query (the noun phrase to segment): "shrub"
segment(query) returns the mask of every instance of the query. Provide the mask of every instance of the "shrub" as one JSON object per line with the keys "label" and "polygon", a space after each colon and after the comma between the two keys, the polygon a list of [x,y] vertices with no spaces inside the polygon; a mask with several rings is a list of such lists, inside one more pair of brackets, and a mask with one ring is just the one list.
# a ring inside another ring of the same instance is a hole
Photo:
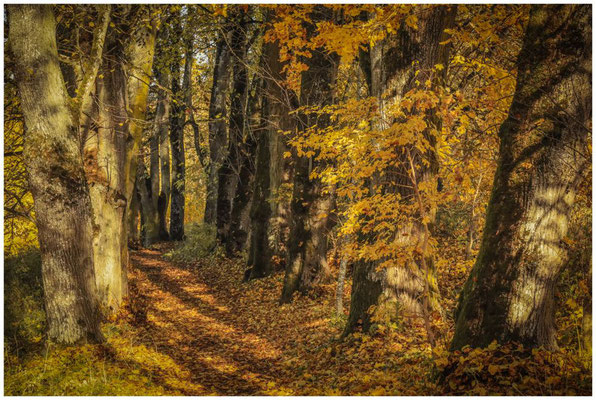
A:
{"label": "shrub", "polygon": [[185,229],[186,236],[185,240],[165,256],[176,262],[191,262],[201,258],[207,257],[215,252],[217,247],[216,234],[216,229],[213,225],[192,223],[186,226]]}
{"label": "shrub", "polygon": [[5,314],[4,327],[5,341],[9,347],[24,348],[40,342],[45,331],[46,322],[44,309],[41,270],[41,256],[38,248],[29,248],[16,255],[5,258],[5,279],[4,284]]}

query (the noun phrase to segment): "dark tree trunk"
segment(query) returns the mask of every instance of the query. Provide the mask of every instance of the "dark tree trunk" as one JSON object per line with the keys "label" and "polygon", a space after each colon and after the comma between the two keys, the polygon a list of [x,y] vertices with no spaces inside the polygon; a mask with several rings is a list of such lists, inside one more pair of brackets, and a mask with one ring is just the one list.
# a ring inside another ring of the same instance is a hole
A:
{"label": "dark tree trunk", "polygon": [[500,342],[517,341],[529,347],[556,348],[554,320],[554,290],[557,277],[566,257],[563,241],[566,235],[570,211],[583,170],[591,160],[587,148],[591,118],[591,5],[537,6],[532,7],[523,46],[518,58],[518,72],[516,90],[509,114],[499,131],[500,143],[499,160],[488,208],[481,248],[475,265],[461,293],[452,348],[458,349],[464,346],[483,347],[495,339]]}
{"label": "dark tree trunk", "polygon": [[38,235],[42,257],[42,273],[45,307],[48,326],[48,337],[56,342],[70,344],[86,340],[101,341],[100,316],[94,271],[92,240],[92,209],[76,133],[77,125],[68,106],[69,102],[59,64],[55,34],[56,22],[50,5],[8,5],[10,23],[9,44],[14,60],[26,131],[23,157],[27,168],[29,185],[34,199]]}
{"label": "dark tree trunk", "polygon": [[217,214],[218,172],[224,161],[227,140],[226,119],[227,114],[226,105],[226,101],[228,93],[231,70],[230,66],[231,60],[231,51],[230,47],[232,34],[232,30],[230,24],[226,24],[221,32],[217,44],[212,88],[209,109],[209,162],[207,188],[206,202],[204,218],[204,222],[208,224],[216,224]]}
{"label": "dark tree trunk", "polygon": [[216,206],[216,215],[217,237],[222,244],[227,246],[228,243],[233,194],[238,185],[234,185],[239,175],[242,159],[241,151],[245,130],[245,113],[247,97],[247,86],[248,80],[246,64],[247,42],[247,16],[241,12],[234,21],[234,26],[232,30],[230,48],[233,61],[233,80],[230,109],[228,146],[227,155],[218,171],[218,188]]}
{"label": "dark tree trunk", "polygon": [[142,234],[143,242],[143,246],[148,247],[159,240],[159,225],[157,209],[156,210],[157,204],[152,197],[151,186],[151,181],[147,173],[143,157],[139,157],[137,168],[137,189],[140,199],[141,212],[143,216]]}
{"label": "dark tree trunk", "polygon": [[[172,20],[166,20],[160,29],[158,37],[154,70],[157,81],[160,87],[157,90],[157,104],[154,125],[155,123],[155,130],[154,134],[157,138],[158,142],[159,174],[159,191],[156,195],[159,226],[159,240],[169,240],[168,226],[167,221],[167,212],[170,200],[171,189],[170,170],[170,149],[169,134],[170,96],[165,89],[161,89],[171,87],[171,75],[168,54],[164,49],[170,44],[169,35],[169,24]],[[157,173],[151,172],[152,179]],[[152,181],[152,187],[157,186]]]}
{"label": "dark tree trunk", "polygon": [[[292,93],[285,91],[281,85],[284,79],[282,72],[283,66],[279,59],[280,48],[277,42],[264,42],[262,65],[263,73],[263,85],[261,111],[262,126],[258,131],[258,144],[251,212],[251,238],[248,265],[254,265],[257,270],[253,272],[253,277],[265,276],[273,270],[271,260],[274,255],[279,255],[275,250],[280,248],[279,222],[282,218],[277,211],[277,207],[285,209],[281,204],[290,204],[286,199],[280,200],[276,193],[283,179],[288,180],[291,175],[288,159],[283,157],[285,142],[279,131],[289,131],[295,129],[295,121],[294,116],[290,114],[290,110],[296,107],[295,98]],[[271,204],[276,207],[272,210]],[[268,20],[272,14],[267,15]]]}
{"label": "dark tree trunk", "polygon": [[[327,279],[330,273],[327,263],[327,216],[331,211],[331,196],[322,196],[322,183],[317,179],[311,180],[310,176],[315,159],[295,154],[294,185],[291,205],[292,217],[291,221],[288,254],[284,284],[280,301],[284,303],[291,301],[293,293],[298,290],[307,291],[315,284]],[[308,68],[302,75],[300,106],[323,107],[333,104],[333,89],[338,63],[337,57],[326,53],[322,47],[313,51],[312,57],[305,60]],[[325,129],[329,124],[329,117],[323,114],[308,114],[299,116],[303,131],[315,125],[319,129]],[[316,6],[314,12],[313,23],[331,19],[331,9],[324,6]],[[311,35],[315,25],[309,24],[308,30]]]}
{"label": "dark tree trunk", "polygon": [[130,210],[128,216],[128,247],[136,248],[140,242],[140,231],[139,227],[140,209],[139,198],[135,185],[135,191],[134,191],[130,201],[131,201]]}
{"label": "dark tree trunk", "polygon": [[[270,192],[269,162],[270,158],[269,149],[269,132],[265,129],[260,129],[258,135],[258,143],[252,204],[250,213],[251,221],[251,241],[249,259],[248,265],[251,266],[250,274],[245,278],[252,279],[264,277],[270,274],[272,270],[271,263],[271,253],[267,233],[267,226],[271,213],[271,209],[268,200]],[[263,98],[263,120],[267,119],[267,100]]]}
{"label": "dark tree trunk", "polygon": [[252,191],[252,183],[255,170],[257,143],[254,136],[264,134],[261,132],[249,132],[246,141],[243,146],[242,162],[240,169],[236,191],[234,198],[230,219],[229,237],[226,243],[226,251],[228,255],[232,255],[236,252],[242,250],[247,240],[248,234],[247,229],[242,226],[243,215],[250,202]]}
{"label": "dark tree trunk", "polygon": [[[379,99],[379,112],[384,116],[388,105],[396,102],[411,89],[415,87],[415,80],[423,82],[430,77],[431,72],[436,64],[448,65],[449,46],[438,44],[446,39],[444,31],[455,22],[456,6],[422,6],[417,30],[404,26],[395,34],[389,36],[370,50],[370,71],[368,61],[364,61],[364,72],[367,77],[370,72],[370,93]],[[381,261],[359,261],[355,266],[349,319],[344,334],[350,333],[360,324],[365,331],[371,326],[371,316],[368,311],[371,306],[376,306],[377,310],[397,316],[398,304],[410,315],[421,315],[427,319],[429,306],[426,301],[434,300],[430,305],[437,304],[434,293],[438,293],[434,271],[433,259],[427,256],[424,261],[376,270]],[[398,170],[386,171],[386,179],[392,179],[392,185],[387,185],[382,191],[398,193],[405,199],[414,197],[414,184],[409,180],[404,180],[409,174],[408,160],[402,159]],[[425,155],[412,148],[399,148],[395,154],[401,154],[403,149],[408,151],[413,155],[414,167],[422,182],[433,180],[437,169],[436,158],[432,149]],[[424,226],[418,222],[414,222],[398,229],[396,240],[407,247],[415,243],[420,243],[425,232]],[[434,148],[435,139],[432,135],[425,136]],[[438,124],[433,115],[427,115],[427,120]],[[359,240],[365,242],[370,239],[362,234]],[[382,125],[377,129],[387,129],[389,125]],[[418,61],[417,68],[411,67],[414,61]],[[420,75],[415,76],[416,69],[420,69]],[[384,97],[383,93],[389,93],[389,97]],[[426,165],[423,161],[429,161],[430,165]],[[441,75],[435,74],[435,79]],[[363,58],[369,56],[361,54]]]}
{"label": "dark tree trunk", "polygon": [[[182,62],[180,54],[177,55],[171,66],[171,80],[172,96],[176,100],[172,102],[170,112],[170,140],[172,159],[171,171],[172,175],[171,184],[170,236],[171,240],[179,241],[184,239],[184,207],[185,175],[184,132],[184,96],[181,92],[180,77],[180,66]],[[185,66],[185,75],[190,72],[190,63],[192,63],[192,57],[187,55]],[[174,34],[179,38],[182,32],[179,20],[177,23]],[[186,51],[192,53],[191,48]]]}

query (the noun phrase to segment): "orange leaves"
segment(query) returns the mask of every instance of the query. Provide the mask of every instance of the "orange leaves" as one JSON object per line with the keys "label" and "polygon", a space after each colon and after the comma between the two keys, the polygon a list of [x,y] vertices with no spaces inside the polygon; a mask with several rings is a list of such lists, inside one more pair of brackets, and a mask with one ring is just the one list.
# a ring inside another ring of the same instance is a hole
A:
{"label": "orange leaves", "polygon": [[500,345],[495,340],[485,349],[472,349],[468,347],[450,354],[443,350],[437,351],[437,358],[434,364],[440,369],[444,382],[444,387],[450,395],[474,394],[479,395],[536,395],[540,396],[551,395],[579,395],[591,391],[591,377],[589,372],[576,360],[568,354],[561,352],[551,352],[541,349],[528,350],[521,345],[514,343]]}

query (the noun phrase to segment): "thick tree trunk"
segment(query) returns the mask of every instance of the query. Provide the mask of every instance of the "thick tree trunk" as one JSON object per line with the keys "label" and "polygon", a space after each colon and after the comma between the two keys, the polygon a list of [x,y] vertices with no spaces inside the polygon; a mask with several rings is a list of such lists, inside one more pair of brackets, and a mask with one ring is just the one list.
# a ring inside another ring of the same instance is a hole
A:
{"label": "thick tree trunk", "polygon": [[[279,248],[285,248],[285,242],[280,247],[281,235],[280,222],[282,218],[277,210],[278,207],[286,211],[289,198],[280,199],[277,195],[282,182],[289,180],[291,168],[288,159],[283,157],[285,142],[280,131],[292,131],[296,125],[294,116],[290,114],[290,110],[296,107],[295,96],[281,87],[285,76],[281,73],[283,66],[279,59],[280,48],[277,42],[264,42],[262,67],[264,76],[261,109],[262,127],[258,131],[258,144],[251,212],[251,239],[248,265],[254,265],[257,269],[252,276],[264,276],[273,270],[272,259],[275,255],[285,257]],[[287,218],[287,213],[283,213],[283,220]]]}
{"label": "thick tree trunk", "polygon": [[[326,259],[327,251],[328,216],[331,211],[332,201],[331,196],[322,194],[322,184],[319,179],[311,179],[310,174],[313,168],[314,159],[295,154],[294,185],[291,204],[292,218],[290,228],[288,255],[284,284],[280,301],[284,303],[291,301],[293,293],[298,290],[307,291],[314,285],[327,279],[330,274]],[[302,73],[300,106],[315,107],[324,107],[333,104],[333,88],[337,72],[338,61],[337,57],[326,53],[322,47],[313,51],[312,56],[304,61],[309,69]],[[308,114],[299,116],[304,130],[314,126],[318,129],[325,129],[329,124],[329,116],[322,114]],[[331,19],[331,10],[325,6],[316,6],[314,12],[313,23]],[[314,31],[314,25],[309,25],[307,31]]]}
{"label": "thick tree trunk", "polygon": [[583,168],[590,162],[590,153],[587,149],[591,117],[591,7],[587,5],[545,6],[536,5],[532,7],[523,46],[518,58],[518,73],[516,90],[509,114],[499,131],[501,141],[498,165],[488,208],[481,248],[475,265],[462,291],[458,307],[456,329],[451,348],[458,349],[466,345],[477,347],[487,346],[494,339],[500,342],[517,341],[529,347],[542,346],[552,349],[556,347],[554,321],[554,289],[557,277],[566,257],[563,241],[566,235],[569,215]]}
{"label": "thick tree trunk", "polygon": [[94,237],[93,241],[97,287],[104,312],[109,315],[114,314],[118,311],[126,292],[127,237],[126,210],[127,206],[125,169],[127,153],[127,140],[129,133],[129,124],[126,106],[126,78],[122,64],[117,60],[125,55],[121,37],[112,31],[106,40],[106,51],[114,56],[106,58],[100,70],[103,78],[97,80],[97,130],[90,135],[85,144],[85,167],[94,216]]}
{"label": "thick tree trunk", "polygon": [[227,113],[226,108],[226,101],[228,92],[231,70],[230,66],[231,62],[231,55],[230,46],[232,38],[232,29],[227,23],[220,34],[217,44],[212,88],[209,109],[209,160],[206,201],[204,217],[204,222],[208,224],[215,224],[217,217],[218,172],[223,163],[225,155],[227,139],[226,118]]}
{"label": "thick tree trunk", "polygon": [[[185,160],[183,135],[184,127],[184,93],[182,93],[180,85],[180,71],[181,57],[178,56],[171,64],[171,71],[172,83],[171,81],[172,94],[175,100],[171,103],[170,118],[170,142],[172,159],[171,171],[172,175],[171,183],[170,239],[178,241],[183,240],[184,236],[184,213],[185,169]],[[187,56],[185,66],[185,75],[190,72],[190,66],[192,62],[192,57]],[[178,24],[176,34],[181,34],[181,28]]]}
{"label": "thick tree trunk", "polygon": [[[415,86],[416,79],[423,82],[430,78],[431,72],[436,64],[448,65],[449,46],[438,44],[446,38],[444,31],[454,23],[457,6],[420,6],[423,15],[419,17],[418,30],[405,26],[370,49],[370,93],[379,99],[379,111],[386,122],[391,116],[386,115],[388,106],[401,100],[402,96]],[[428,317],[428,302],[432,305],[438,304],[433,294],[438,292],[432,258],[427,257],[423,260],[419,257],[418,261],[377,271],[380,262],[362,261],[355,265],[350,314],[344,335],[351,332],[360,324],[365,331],[371,326],[371,314],[367,311],[374,305],[379,312],[397,316],[398,309],[402,309],[407,315]],[[432,148],[424,155],[412,148],[396,150],[396,154],[408,153],[412,155],[413,166],[419,181],[428,182],[435,179],[437,167],[433,149],[436,138],[427,133],[427,138]],[[382,189],[387,193],[399,193],[403,199],[415,199],[415,185],[410,178],[412,169],[405,157],[400,162],[399,170],[386,171],[386,178],[393,179],[392,184]],[[415,247],[422,242],[427,230],[422,223],[414,222],[398,229],[396,239],[404,248]],[[438,124],[433,115],[427,115],[428,120]],[[387,122],[377,129],[387,129],[391,124]],[[370,238],[362,236],[359,240],[366,242]],[[412,66],[414,62],[418,62],[416,68]],[[415,75],[417,68],[420,72],[418,76]],[[429,161],[430,165],[426,165],[423,161]],[[431,221],[434,215],[431,209]],[[368,61],[366,67],[368,73]]]}
{"label": "thick tree trunk", "polygon": [[42,273],[45,307],[48,326],[48,337],[56,342],[70,344],[86,340],[101,341],[100,316],[94,271],[92,240],[92,210],[76,133],[78,121],[74,122],[59,64],[55,34],[57,25],[50,5],[9,5],[8,10],[10,23],[9,44],[14,57],[19,90],[26,129],[24,156],[30,188],[33,195],[42,261]]}

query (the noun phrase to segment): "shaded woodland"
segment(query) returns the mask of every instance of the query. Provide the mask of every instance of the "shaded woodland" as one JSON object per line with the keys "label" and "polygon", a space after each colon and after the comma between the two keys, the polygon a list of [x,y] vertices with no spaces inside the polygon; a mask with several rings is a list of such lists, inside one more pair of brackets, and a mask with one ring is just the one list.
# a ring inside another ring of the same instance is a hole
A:
{"label": "shaded woodland", "polygon": [[590,395],[592,390],[592,202],[592,5],[256,5],[68,5],[5,5],[4,112],[5,395]]}

